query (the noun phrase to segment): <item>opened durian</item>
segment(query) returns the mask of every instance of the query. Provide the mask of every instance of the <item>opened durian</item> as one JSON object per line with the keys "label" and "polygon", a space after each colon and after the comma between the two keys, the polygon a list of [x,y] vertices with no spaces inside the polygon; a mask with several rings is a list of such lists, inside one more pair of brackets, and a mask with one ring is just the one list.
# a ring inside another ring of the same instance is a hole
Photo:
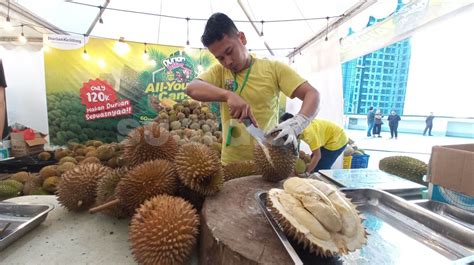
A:
{"label": "opened durian", "polygon": [[[292,145],[273,145],[269,143],[264,143],[265,148],[262,148],[259,143],[255,143],[254,148],[254,157],[257,173],[262,175],[262,179],[272,182],[277,182],[284,179],[289,177],[293,173],[297,156],[294,152]],[[272,141],[273,137],[269,136],[268,142]]]}
{"label": "opened durian", "polygon": [[185,264],[192,252],[196,244],[199,224],[199,217],[195,209],[187,202],[181,198],[164,195],[160,195],[144,202],[132,218],[129,233],[129,240],[131,243],[131,250],[134,258],[138,263],[147,265],[155,264],[166,265]]}
{"label": "opened durian", "polygon": [[154,160],[143,163],[128,171],[121,179],[117,185],[115,192],[116,199],[90,210],[91,214],[118,204],[128,216],[132,216],[136,208],[146,200],[157,195],[166,194],[174,195],[177,188],[177,180],[173,166],[168,160]]}
{"label": "opened durian", "polygon": [[367,242],[366,236],[367,234],[362,224],[361,220],[355,207],[344,195],[334,187],[321,181],[310,179],[306,179],[295,177],[291,177],[283,183],[284,189],[270,189],[267,202],[271,211],[286,234],[294,239],[312,253],[323,256],[332,256],[340,253],[345,254],[360,248]]}
{"label": "opened durian", "polygon": [[[97,187],[97,196],[96,201],[98,205],[103,204],[116,199],[115,192],[116,187],[119,182],[128,171],[128,168],[118,168],[111,171],[99,180]],[[111,207],[103,210],[102,213],[119,218],[126,217],[127,215],[119,205],[115,205]]]}
{"label": "opened durian", "polygon": [[254,161],[250,160],[245,160],[247,161],[239,161],[230,163],[224,166],[223,165],[224,175],[224,180],[227,181],[237,178],[239,178],[247,176],[254,175],[256,171]]}
{"label": "opened durian", "polygon": [[131,166],[135,166],[147,161],[158,159],[173,161],[177,148],[176,142],[167,130],[160,127],[158,123],[151,123],[140,127],[139,127],[130,132],[127,138],[123,141],[124,151],[123,157],[128,161]]}
{"label": "opened durian", "polygon": [[220,161],[215,152],[210,150],[206,145],[199,143],[193,142],[182,145],[177,152],[174,163],[180,180],[183,184],[189,188],[198,192],[203,195],[211,195],[217,192],[221,187],[223,183],[223,170]]}
{"label": "opened durian", "polygon": [[91,206],[95,202],[96,194],[96,189],[98,181],[108,173],[110,169],[98,164],[89,163],[87,164],[77,166],[71,170],[67,171],[63,174],[58,186],[57,194],[59,203],[71,211],[77,211],[85,209]]}

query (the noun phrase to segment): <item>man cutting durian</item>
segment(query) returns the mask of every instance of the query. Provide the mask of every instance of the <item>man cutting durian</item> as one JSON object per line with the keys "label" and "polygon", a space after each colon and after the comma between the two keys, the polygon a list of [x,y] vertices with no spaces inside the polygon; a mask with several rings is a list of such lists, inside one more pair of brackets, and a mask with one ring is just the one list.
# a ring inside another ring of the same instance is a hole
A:
{"label": "man cutting durian", "polygon": [[[222,144],[221,160],[224,165],[236,161],[249,160],[253,159],[253,141],[242,123],[243,119],[249,118],[253,124],[269,134],[278,133],[274,139],[275,141],[281,138],[285,139],[285,145],[292,145],[296,149],[298,135],[303,131],[317,114],[320,98],[319,92],[287,65],[280,62],[266,59],[260,59],[250,55],[245,46],[247,41],[244,33],[238,30],[234,23],[227,15],[220,13],[215,13],[208,20],[201,41],[220,63],[215,65],[188,84],[186,93],[193,99],[205,102],[214,101],[221,102],[220,107],[223,138],[229,140]],[[303,101],[302,106],[298,114],[284,122],[278,124],[278,105],[280,92],[291,98],[297,97]]]}

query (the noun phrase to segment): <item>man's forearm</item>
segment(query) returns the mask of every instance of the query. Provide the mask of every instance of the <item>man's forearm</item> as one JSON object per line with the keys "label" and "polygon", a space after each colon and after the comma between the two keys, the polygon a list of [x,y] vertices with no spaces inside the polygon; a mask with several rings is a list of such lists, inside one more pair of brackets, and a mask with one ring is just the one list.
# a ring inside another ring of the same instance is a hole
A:
{"label": "man's forearm", "polygon": [[194,79],[196,80],[191,81],[186,88],[187,95],[194,99],[199,101],[206,102],[214,101],[223,102],[227,101],[228,95],[231,92],[213,85],[198,79]]}
{"label": "man's forearm", "polygon": [[320,98],[320,93],[313,87],[307,82],[305,82],[298,87],[294,92],[293,96],[298,98],[303,101],[299,114],[301,114],[311,120],[316,116],[319,110]]}

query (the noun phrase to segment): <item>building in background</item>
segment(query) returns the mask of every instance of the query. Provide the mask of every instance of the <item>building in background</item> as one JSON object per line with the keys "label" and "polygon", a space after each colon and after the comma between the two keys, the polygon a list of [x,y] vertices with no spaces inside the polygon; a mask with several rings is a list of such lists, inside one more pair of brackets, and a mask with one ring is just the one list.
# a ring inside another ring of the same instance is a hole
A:
{"label": "building in background", "polygon": [[[342,65],[343,80],[344,114],[366,114],[370,106],[381,109],[383,114],[388,115],[391,110],[395,110],[399,115],[403,114],[410,61],[411,48],[410,39],[406,39],[347,62]],[[368,27],[382,20],[370,17],[367,27]],[[401,6],[401,3],[398,4],[397,12]],[[349,34],[353,33],[350,28]]]}

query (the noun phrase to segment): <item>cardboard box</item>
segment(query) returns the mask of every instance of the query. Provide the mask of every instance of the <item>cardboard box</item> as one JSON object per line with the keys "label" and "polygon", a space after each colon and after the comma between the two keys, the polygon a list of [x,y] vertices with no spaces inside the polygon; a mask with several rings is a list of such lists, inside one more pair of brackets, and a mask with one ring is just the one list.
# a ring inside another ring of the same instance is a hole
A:
{"label": "cardboard box", "polygon": [[10,133],[11,141],[11,155],[15,157],[20,157],[30,155],[34,155],[44,151],[44,145],[47,141],[44,139],[45,135],[40,133],[35,133],[35,138],[30,140],[25,140],[22,132],[17,133]]}
{"label": "cardboard box", "polygon": [[462,145],[433,146],[431,156],[429,169],[430,181],[432,183],[469,196],[474,196],[474,144],[464,144]]}

